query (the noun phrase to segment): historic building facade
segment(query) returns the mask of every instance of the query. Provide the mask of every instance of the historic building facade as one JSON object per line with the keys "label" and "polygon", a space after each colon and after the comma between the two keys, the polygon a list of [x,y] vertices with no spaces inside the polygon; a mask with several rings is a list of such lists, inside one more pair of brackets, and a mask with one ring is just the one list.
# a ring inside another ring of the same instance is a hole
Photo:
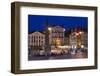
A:
{"label": "historic building facade", "polygon": [[64,35],[65,29],[63,27],[59,26],[50,26],[48,27],[49,33],[49,41],[50,45],[60,45],[64,44]]}
{"label": "historic building facade", "polygon": [[69,42],[71,43],[69,43],[72,48],[76,48],[77,44],[77,37],[75,32],[71,32],[71,34],[69,36]]}
{"label": "historic building facade", "polygon": [[28,35],[28,46],[31,47],[39,47],[37,48],[41,47],[39,48],[44,49],[45,43],[45,35],[43,33],[39,32],[34,32]]}
{"label": "historic building facade", "polygon": [[70,33],[72,34],[69,35],[70,46],[73,48],[82,47],[87,47],[88,45],[87,46],[88,42],[88,37],[87,32],[82,31],[78,32],[74,31]]}
{"label": "historic building facade", "polygon": [[86,32],[83,32],[82,36],[81,34],[81,45],[84,45],[84,47],[88,47],[88,34]]}

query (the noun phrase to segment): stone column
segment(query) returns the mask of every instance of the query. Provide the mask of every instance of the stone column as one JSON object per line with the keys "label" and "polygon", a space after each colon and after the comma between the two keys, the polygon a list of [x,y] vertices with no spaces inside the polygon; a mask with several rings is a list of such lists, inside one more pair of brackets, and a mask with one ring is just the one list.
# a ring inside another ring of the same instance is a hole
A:
{"label": "stone column", "polygon": [[50,55],[51,49],[51,47],[49,42],[50,38],[49,40],[49,35],[48,24],[48,20],[46,20],[45,29],[45,55]]}

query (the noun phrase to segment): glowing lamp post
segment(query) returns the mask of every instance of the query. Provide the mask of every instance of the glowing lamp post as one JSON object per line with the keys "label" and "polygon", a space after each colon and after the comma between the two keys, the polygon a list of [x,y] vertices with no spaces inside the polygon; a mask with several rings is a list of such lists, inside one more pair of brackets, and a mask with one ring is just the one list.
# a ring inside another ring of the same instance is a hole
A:
{"label": "glowing lamp post", "polygon": [[84,49],[84,45],[81,45],[81,48]]}
{"label": "glowing lamp post", "polygon": [[65,29],[62,30],[65,32]]}
{"label": "glowing lamp post", "polygon": [[48,27],[48,30],[51,31],[53,29],[50,27]]}
{"label": "glowing lamp post", "polygon": [[51,40],[50,42],[51,38],[51,34],[52,28],[50,27],[48,27],[48,31],[49,37],[49,44],[51,44]]}

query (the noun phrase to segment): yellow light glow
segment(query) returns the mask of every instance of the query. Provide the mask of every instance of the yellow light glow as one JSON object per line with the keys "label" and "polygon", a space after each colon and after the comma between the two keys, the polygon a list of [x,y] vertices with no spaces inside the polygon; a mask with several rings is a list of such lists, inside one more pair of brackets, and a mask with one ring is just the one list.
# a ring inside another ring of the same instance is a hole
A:
{"label": "yellow light glow", "polygon": [[80,31],[79,33],[76,33],[77,36],[82,34],[83,32]]}
{"label": "yellow light glow", "polygon": [[80,34],[82,34],[81,30],[79,33]]}
{"label": "yellow light glow", "polygon": [[84,45],[81,45],[81,48],[84,48]]}
{"label": "yellow light glow", "polygon": [[60,38],[59,40],[57,37],[56,42],[56,44],[59,45],[61,44]]}
{"label": "yellow light glow", "polygon": [[51,31],[53,29],[50,27],[48,27],[48,30]]}

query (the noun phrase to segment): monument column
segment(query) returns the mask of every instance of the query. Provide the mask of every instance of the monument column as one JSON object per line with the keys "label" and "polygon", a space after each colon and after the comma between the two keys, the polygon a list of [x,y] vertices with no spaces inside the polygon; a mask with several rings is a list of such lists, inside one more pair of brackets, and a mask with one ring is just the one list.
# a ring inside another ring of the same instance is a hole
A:
{"label": "monument column", "polygon": [[45,55],[50,55],[51,49],[51,47],[49,42],[50,38],[49,40],[49,35],[48,24],[48,20],[46,18],[45,29]]}

